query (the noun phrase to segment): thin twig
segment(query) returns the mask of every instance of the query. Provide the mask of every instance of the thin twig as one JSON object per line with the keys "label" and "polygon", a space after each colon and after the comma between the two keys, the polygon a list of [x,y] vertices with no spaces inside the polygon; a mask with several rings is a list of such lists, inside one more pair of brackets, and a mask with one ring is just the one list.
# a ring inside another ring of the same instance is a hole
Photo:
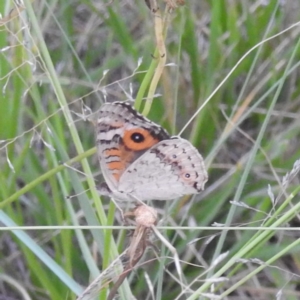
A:
{"label": "thin twig", "polygon": [[127,258],[128,256],[128,261],[124,269],[124,272],[120,275],[118,279],[110,291],[109,295],[107,300],[113,300],[114,297],[119,287],[120,287],[124,280],[136,265],[139,261],[143,255],[147,247],[151,245],[149,240],[149,236],[151,228],[156,224],[157,220],[157,214],[156,210],[146,205],[143,204],[136,207],[134,211],[126,214],[124,217],[134,215],[137,226],[135,230],[129,246],[126,252]]}
{"label": "thin twig", "polygon": [[148,240],[149,232],[149,227],[146,227],[142,225],[138,225],[135,230],[133,236],[131,243],[129,247],[126,252],[127,257],[129,258],[124,270],[116,282],[111,289],[109,294],[107,300],[112,300],[117,292],[118,288],[120,287],[124,280],[130,273],[139,261],[143,255],[146,249],[149,244]]}
{"label": "thin twig", "polygon": [[107,300],[112,300],[115,296],[119,287],[120,287],[124,280],[130,273],[137,264],[143,255],[147,247],[152,245],[149,240],[149,235],[151,231],[151,227],[157,223],[157,214],[156,210],[143,204],[135,208],[133,212],[128,213],[124,215],[125,217],[134,216],[137,225],[132,237],[129,247],[115,260],[111,264],[108,268],[99,275],[84,291],[76,300],[89,300],[94,298],[102,289],[107,287],[113,280],[117,276],[119,276],[109,293]]}

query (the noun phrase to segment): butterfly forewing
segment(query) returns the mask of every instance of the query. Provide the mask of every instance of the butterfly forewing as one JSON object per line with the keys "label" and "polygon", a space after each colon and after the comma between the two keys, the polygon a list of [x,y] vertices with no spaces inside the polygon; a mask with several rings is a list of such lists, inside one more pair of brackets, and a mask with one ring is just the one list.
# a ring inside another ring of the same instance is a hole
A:
{"label": "butterfly forewing", "polygon": [[97,146],[98,156],[100,160],[101,169],[106,182],[111,190],[118,190],[118,182],[121,176],[132,163],[156,144],[162,140],[169,138],[168,134],[164,129],[141,115],[132,108],[130,104],[122,102],[117,102],[113,103],[107,103],[102,106],[99,112],[99,118],[97,124]]}

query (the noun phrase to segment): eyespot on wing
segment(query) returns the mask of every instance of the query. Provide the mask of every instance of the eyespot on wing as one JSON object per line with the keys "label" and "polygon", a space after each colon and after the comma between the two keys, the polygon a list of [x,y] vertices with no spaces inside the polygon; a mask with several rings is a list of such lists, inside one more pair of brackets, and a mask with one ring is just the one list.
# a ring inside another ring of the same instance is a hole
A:
{"label": "eyespot on wing", "polygon": [[159,142],[159,140],[152,135],[151,132],[142,128],[133,128],[135,129],[125,130],[123,138],[123,142],[126,147],[131,150],[138,151],[148,149],[150,148]]}

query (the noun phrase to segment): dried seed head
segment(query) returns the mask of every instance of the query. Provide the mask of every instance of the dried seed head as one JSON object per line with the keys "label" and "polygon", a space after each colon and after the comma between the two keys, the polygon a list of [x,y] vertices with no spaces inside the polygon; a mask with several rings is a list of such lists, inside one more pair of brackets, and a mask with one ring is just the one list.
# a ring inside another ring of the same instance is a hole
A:
{"label": "dried seed head", "polygon": [[136,207],[134,211],[135,220],[137,224],[137,225],[141,225],[147,227],[149,227],[156,224],[157,220],[157,211],[153,208],[149,206],[145,205],[140,205]]}

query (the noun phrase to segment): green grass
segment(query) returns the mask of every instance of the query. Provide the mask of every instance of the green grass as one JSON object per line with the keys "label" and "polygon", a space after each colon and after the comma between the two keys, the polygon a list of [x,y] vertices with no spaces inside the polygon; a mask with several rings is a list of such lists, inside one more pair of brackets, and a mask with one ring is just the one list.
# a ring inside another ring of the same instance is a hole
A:
{"label": "green grass", "polygon": [[[193,198],[187,197],[174,201],[153,203],[160,213],[160,233],[177,249],[184,277],[179,281],[172,254],[159,239],[154,237],[154,243],[160,249],[158,260],[150,249],[145,256],[146,263],[130,275],[119,291],[121,299],[129,299],[133,295],[138,299],[208,299],[218,295],[221,299],[273,299],[282,292],[282,299],[299,299],[299,202],[298,165],[294,163],[299,159],[299,57],[299,5],[296,1],[279,4],[274,0],[265,5],[252,1],[187,1],[185,5],[165,15],[164,1],[159,2],[162,16],[168,18],[164,36],[166,57],[160,55],[156,45],[153,15],[142,1],[58,1],[24,1],[24,8],[14,6],[13,1],[0,1],[0,12],[4,18],[0,30],[0,220],[2,224],[0,262],[0,295],[4,298],[21,299],[74,299],[126,246],[126,229],[107,227],[122,225],[119,213],[108,199],[100,199],[95,188],[101,179],[98,161],[95,152],[94,115],[104,101],[137,99],[135,106],[173,134],[178,134],[199,108],[204,106],[181,135],[193,143],[203,155],[209,172],[209,180],[203,193]],[[155,70],[165,57],[167,63],[161,76]],[[143,100],[154,94],[153,103]],[[84,229],[83,225],[104,227]],[[106,299],[105,290],[98,299]]]}

